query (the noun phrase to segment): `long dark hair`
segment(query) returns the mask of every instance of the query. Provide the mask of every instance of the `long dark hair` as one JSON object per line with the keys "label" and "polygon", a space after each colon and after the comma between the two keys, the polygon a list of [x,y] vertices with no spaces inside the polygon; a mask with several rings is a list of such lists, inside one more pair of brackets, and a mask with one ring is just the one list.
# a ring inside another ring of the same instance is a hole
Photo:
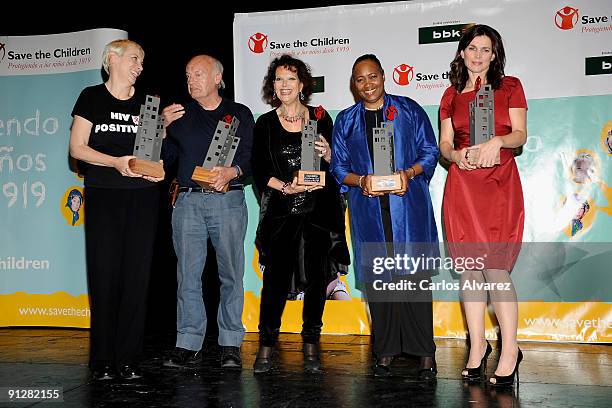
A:
{"label": "long dark hair", "polygon": [[297,74],[299,81],[303,84],[302,93],[304,98],[300,102],[306,105],[309,101],[313,91],[313,79],[309,67],[302,61],[287,54],[285,54],[275,59],[270,63],[264,82],[262,90],[262,99],[268,104],[274,107],[278,107],[281,103],[278,98],[275,98],[274,83],[276,76],[276,71],[278,67],[283,67]]}
{"label": "long dark hair", "polygon": [[492,52],[495,56],[489,67],[486,75],[487,83],[491,85],[493,89],[499,89],[504,75],[505,59],[505,52],[501,36],[496,30],[489,26],[479,24],[471,27],[464,32],[460,39],[455,57],[450,66],[450,80],[452,85],[456,88],[457,92],[461,92],[465,88],[468,78],[468,72],[460,53],[466,49],[475,37],[480,36],[486,36],[491,40],[492,46]]}

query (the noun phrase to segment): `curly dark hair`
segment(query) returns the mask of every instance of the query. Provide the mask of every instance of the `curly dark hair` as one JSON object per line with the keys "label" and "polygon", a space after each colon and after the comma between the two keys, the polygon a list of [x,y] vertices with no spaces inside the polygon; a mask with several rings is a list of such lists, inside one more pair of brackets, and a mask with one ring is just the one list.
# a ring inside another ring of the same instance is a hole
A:
{"label": "curly dark hair", "polygon": [[278,98],[274,98],[274,83],[276,75],[276,71],[278,67],[283,67],[297,74],[299,80],[303,85],[302,93],[304,97],[304,99],[300,101],[305,105],[309,102],[313,91],[313,78],[309,67],[302,61],[287,54],[284,54],[271,62],[263,82],[262,95],[262,99],[268,104],[276,108],[281,104]]}
{"label": "curly dark hair", "polygon": [[492,46],[492,51],[495,57],[491,62],[487,74],[487,83],[491,85],[493,89],[499,89],[504,75],[505,59],[505,52],[501,36],[496,30],[489,26],[479,24],[471,27],[464,32],[460,38],[456,54],[454,59],[450,65],[450,80],[452,85],[456,88],[457,92],[461,92],[465,88],[468,78],[468,72],[460,53],[466,49],[475,37],[480,36],[486,36],[491,40]]}

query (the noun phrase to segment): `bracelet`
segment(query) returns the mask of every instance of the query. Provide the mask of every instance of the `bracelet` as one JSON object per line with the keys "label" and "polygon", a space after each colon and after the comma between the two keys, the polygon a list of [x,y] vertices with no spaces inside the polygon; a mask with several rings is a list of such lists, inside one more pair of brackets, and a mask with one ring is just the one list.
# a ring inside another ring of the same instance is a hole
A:
{"label": "bracelet", "polygon": [[287,195],[287,192],[284,190],[292,183],[287,182],[285,183],[284,183],[280,191],[283,195]]}
{"label": "bracelet", "polygon": [[414,179],[415,175],[416,177],[416,172],[414,168],[412,167],[411,167],[407,170],[412,170],[412,175],[408,177],[410,181],[411,180]]}
{"label": "bracelet", "polygon": [[361,175],[360,177],[359,175],[358,185],[361,190],[363,190],[362,181],[362,180],[365,176],[366,175]]}
{"label": "bracelet", "polygon": [[234,178],[239,178],[241,173],[241,170],[239,166],[238,165],[234,165],[236,166],[232,166],[236,169],[236,177]]}

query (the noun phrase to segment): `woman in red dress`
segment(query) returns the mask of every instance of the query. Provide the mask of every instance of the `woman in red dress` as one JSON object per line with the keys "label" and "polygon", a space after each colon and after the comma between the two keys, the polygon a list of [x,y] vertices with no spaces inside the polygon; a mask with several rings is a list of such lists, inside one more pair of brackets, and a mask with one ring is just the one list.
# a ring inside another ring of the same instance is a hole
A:
{"label": "woman in red dress", "polygon": [[[495,374],[490,380],[491,385],[507,385],[513,383],[522,355],[517,343],[517,311],[516,294],[509,275],[520,249],[523,234],[524,210],[521,182],[512,151],[526,142],[526,100],[519,79],[504,75],[505,55],[501,37],[497,31],[487,25],[476,25],[465,32],[460,40],[455,58],[451,64],[451,85],[445,92],[440,103],[440,152],[451,163],[444,192],[443,214],[446,237],[454,257],[465,255],[484,255],[483,250],[489,255],[481,270],[466,271],[461,275],[462,301],[470,337],[470,351],[467,363],[462,375],[465,380],[480,380],[486,370],[486,360],[492,348],[485,339],[484,320],[487,290],[473,290],[473,283],[507,283],[511,290],[488,290],[500,326],[503,347]],[[494,111],[495,137],[479,145],[478,159],[470,165],[467,149],[470,144],[469,105],[479,88],[489,83],[494,91]]]}

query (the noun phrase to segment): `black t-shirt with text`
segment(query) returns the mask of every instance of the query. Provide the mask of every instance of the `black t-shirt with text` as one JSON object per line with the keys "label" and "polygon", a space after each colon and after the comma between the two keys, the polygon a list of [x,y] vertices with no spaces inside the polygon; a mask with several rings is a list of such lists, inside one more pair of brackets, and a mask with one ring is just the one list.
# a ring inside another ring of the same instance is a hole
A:
{"label": "black t-shirt with text", "polygon": [[[88,142],[88,146],[99,152],[117,157],[128,155],[132,155],[139,121],[140,108],[144,101],[145,94],[137,92],[128,100],[118,100],[108,90],[104,84],[85,88],[81,93],[72,111],[72,116],[77,115],[91,122],[92,127]],[[79,166],[83,170],[85,177],[85,186],[90,187],[115,188],[137,188],[154,186],[154,184],[142,178],[123,177],[115,168],[95,165],[81,162]]]}

